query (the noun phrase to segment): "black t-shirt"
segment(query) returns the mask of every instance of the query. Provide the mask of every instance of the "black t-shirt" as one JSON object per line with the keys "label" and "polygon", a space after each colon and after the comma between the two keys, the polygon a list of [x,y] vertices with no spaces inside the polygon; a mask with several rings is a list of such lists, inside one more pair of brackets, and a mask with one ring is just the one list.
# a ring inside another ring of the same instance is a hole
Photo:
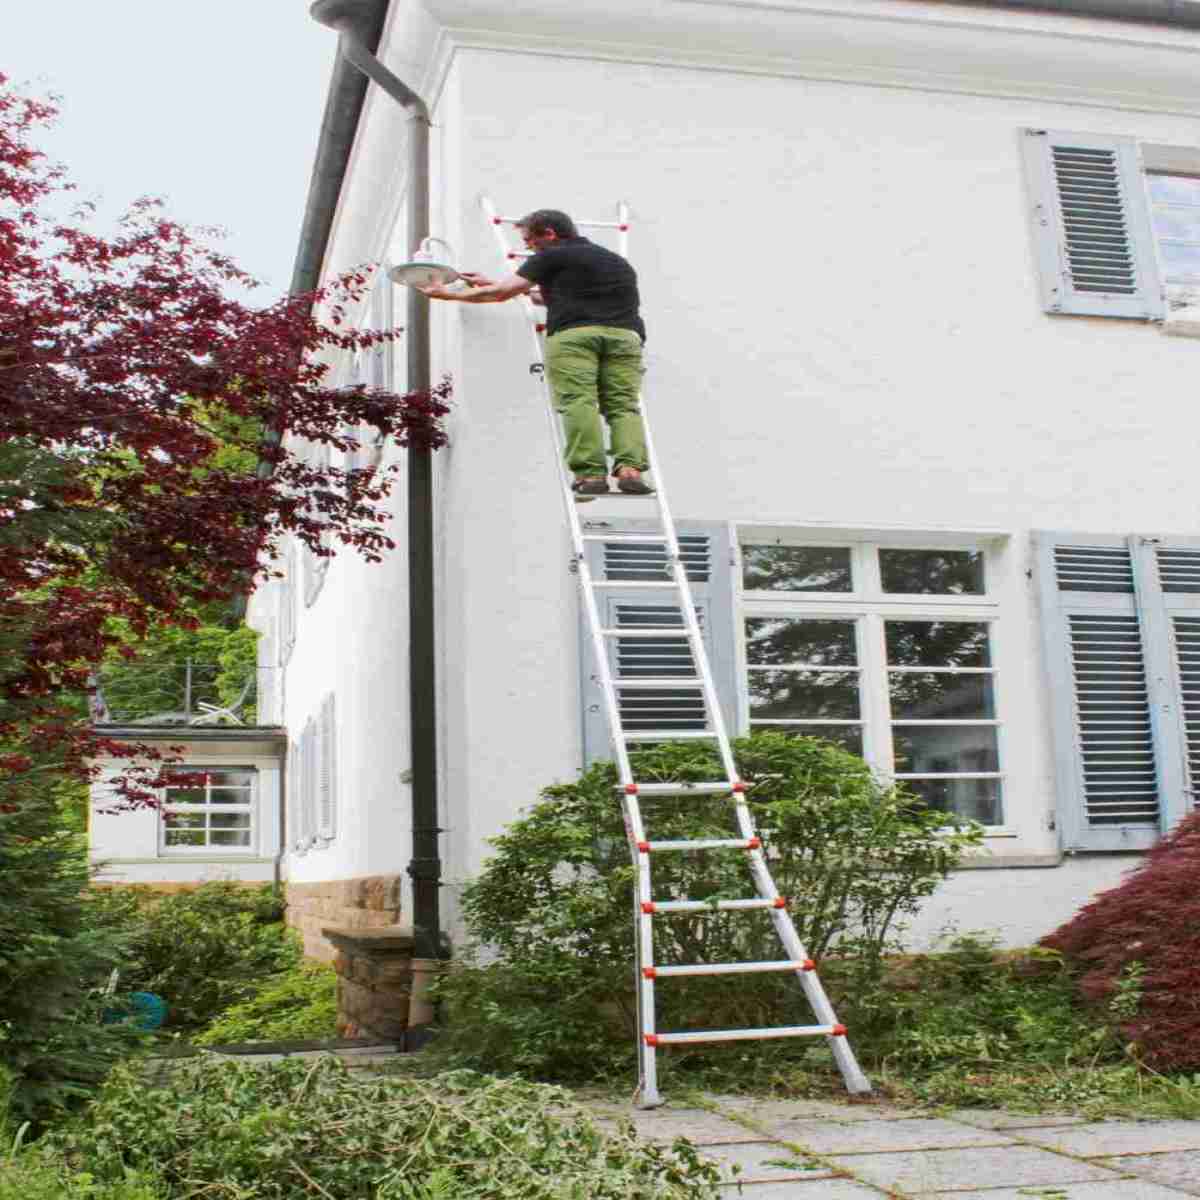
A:
{"label": "black t-shirt", "polygon": [[639,314],[639,299],[636,272],[624,257],[581,237],[562,239],[529,257],[517,270],[517,274],[539,286],[547,307],[547,333],[551,335],[566,329],[592,325],[631,329],[645,339],[645,328]]}

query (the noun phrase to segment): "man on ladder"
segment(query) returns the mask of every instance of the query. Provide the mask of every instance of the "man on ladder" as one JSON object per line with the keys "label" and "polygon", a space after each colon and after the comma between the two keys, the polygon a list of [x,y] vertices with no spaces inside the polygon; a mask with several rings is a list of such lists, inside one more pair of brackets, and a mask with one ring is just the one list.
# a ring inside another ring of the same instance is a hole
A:
{"label": "man on ladder", "polygon": [[609,494],[602,416],[609,425],[614,472],[620,492],[644,496],[652,491],[641,476],[648,465],[639,399],[645,328],[640,316],[636,273],[626,259],[580,235],[568,214],[544,208],[522,218],[515,224],[531,254],[514,274],[496,282],[474,273],[462,273],[467,291],[432,285],[419,289],[432,299],[480,303],[503,302],[537,290],[547,309],[545,367],[556,408],[563,418],[567,465],[575,476],[573,491],[583,497]]}

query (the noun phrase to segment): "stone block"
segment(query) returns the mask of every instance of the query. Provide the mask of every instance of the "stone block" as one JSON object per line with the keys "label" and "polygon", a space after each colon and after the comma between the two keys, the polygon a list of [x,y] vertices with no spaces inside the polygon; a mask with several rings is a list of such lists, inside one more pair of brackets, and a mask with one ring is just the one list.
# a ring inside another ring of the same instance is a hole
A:
{"label": "stone block", "polygon": [[720,1184],[719,1193],[730,1200],[823,1200],[881,1200],[880,1193],[875,1189],[850,1180],[830,1178],[826,1175],[814,1175],[801,1180],[793,1180],[778,1182],[762,1182],[745,1187],[740,1183]]}
{"label": "stone block", "polygon": [[945,1149],[964,1146],[1017,1145],[1014,1139],[998,1132],[973,1128],[955,1122],[932,1118],[906,1118],[890,1121],[871,1121],[842,1124],[826,1120],[789,1121],[771,1123],[767,1128],[770,1135],[817,1153],[835,1153],[850,1154],[927,1149]]}
{"label": "stone block", "polygon": [[762,1135],[720,1115],[701,1109],[680,1109],[661,1108],[647,1111],[632,1111],[627,1114],[639,1135],[644,1139],[669,1143],[680,1137],[685,1137],[697,1145],[714,1145],[718,1144],[762,1141]]}
{"label": "stone block", "polygon": [[1150,1180],[1200,1196],[1200,1156],[1194,1151],[1173,1151],[1163,1153],[1125,1156],[1102,1160],[1107,1165],[1115,1170],[1135,1175],[1141,1180]]}
{"label": "stone block", "polygon": [[1074,1183],[1060,1191],[1057,1187],[1041,1188],[1006,1188],[921,1194],[920,1200],[1039,1200],[1102,1200],[1180,1200],[1180,1192],[1135,1179],[1121,1179],[1114,1181]]}
{"label": "stone block", "polygon": [[777,1142],[757,1141],[758,1142],[706,1146],[701,1149],[702,1157],[718,1165],[724,1180],[746,1184],[767,1181],[801,1181],[833,1178],[833,1173],[827,1168],[791,1151]]}
{"label": "stone block", "polygon": [[1017,1188],[1081,1183],[1092,1181],[1115,1181],[1118,1177],[1113,1171],[1031,1146],[1008,1145],[996,1147],[976,1147],[927,1151],[909,1151],[832,1156],[829,1161],[860,1179],[888,1191],[898,1191],[909,1195],[945,1191],[960,1191],[1007,1187]]}
{"label": "stone block", "polygon": [[1177,1151],[1200,1151],[1200,1121],[1165,1121],[1113,1121],[1092,1123],[1068,1128],[1022,1131],[1021,1138],[1028,1142],[1084,1157],[1158,1153]]}

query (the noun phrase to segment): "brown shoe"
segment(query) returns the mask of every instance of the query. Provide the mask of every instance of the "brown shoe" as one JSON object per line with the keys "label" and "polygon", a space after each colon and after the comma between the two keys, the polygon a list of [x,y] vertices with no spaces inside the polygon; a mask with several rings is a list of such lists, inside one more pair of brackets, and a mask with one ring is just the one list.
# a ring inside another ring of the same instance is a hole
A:
{"label": "brown shoe", "polygon": [[617,475],[617,481],[618,490],[624,494],[641,495],[653,494],[653,489],[642,480],[641,471],[635,468],[626,467],[618,470]]}
{"label": "brown shoe", "polygon": [[572,485],[572,490],[578,495],[592,496],[609,494],[608,480],[604,477],[577,477]]}

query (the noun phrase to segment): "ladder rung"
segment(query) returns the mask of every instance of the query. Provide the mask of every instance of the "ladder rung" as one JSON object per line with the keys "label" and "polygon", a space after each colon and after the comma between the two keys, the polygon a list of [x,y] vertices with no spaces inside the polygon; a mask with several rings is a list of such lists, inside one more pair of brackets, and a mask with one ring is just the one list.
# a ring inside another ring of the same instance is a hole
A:
{"label": "ladder rung", "polygon": [[[641,796],[704,794],[716,794],[733,793],[733,784],[727,780],[717,782],[681,783],[662,783],[658,782],[636,783],[637,794]],[[617,791],[624,791],[623,785],[617,785]]]}
{"label": "ladder rung", "polygon": [[791,1026],[767,1028],[664,1033],[643,1035],[649,1045],[665,1045],[744,1040],[763,1040],[779,1038],[814,1036],[845,1036],[845,1027],[840,1025],[815,1025],[811,1026]]}
{"label": "ladder rung", "polygon": [[[786,907],[786,902],[760,898],[747,899],[707,901],[682,900],[676,901],[658,901],[650,902],[650,915],[676,913],[773,909]],[[679,972],[698,974],[707,973],[724,973],[719,971],[706,972],[702,971]],[[669,974],[671,969],[660,967],[660,973]],[[757,966],[753,969],[776,969]]]}
{"label": "ladder rung", "polygon": [[621,730],[621,736],[625,741],[656,741],[716,739],[719,735],[713,730],[647,730],[629,731]]}
{"label": "ladder rung", "polygon": [[636,626],[619,628],[601,628],[600,632],[602,636],[617,637],[686,639],[690,636],[687,629],[677,626],[648,627]]}
{"label": "ladder rung", "polygon": [[572,493],[573,499],[578,503],[583,503],[595,500],[620,500],[624,501],[637,500],[655,500],[658,492],[652,490],[644,493],[631,493],[616,491],[592,494],[586,493]]}
{"label": "ladder rung", "polygon": [[646,852],[675,851],[701,851],[711,849],[736,849],[749,850],[761,848],[761,841],[757,838],[749,839],[709,839],[656,841],[640,843],[639,850],[644,847]]}
{"label": "ladder rung", "polygon": [[703,687],[703,679],[696,677],[666,677],[614,678],[612,682],[619,688],[632,689],[649,689]]}
{"label": "ladder rung", "polygon": [[678,590],[678,583],[674,581],[657,581],[639,580],[617,581],[606,580],[602,581],[593,581],[591,586],[595,588],[618,589],[667,589]]}
{"label": "ladder rung", "polygon": [[783,960],[777,961],[735,963],[695,964],[669,966],[660,966],[653,969],[657,977],[725,975],[793,971],[801,972],[814,969],[811,960],[799,961]]}

